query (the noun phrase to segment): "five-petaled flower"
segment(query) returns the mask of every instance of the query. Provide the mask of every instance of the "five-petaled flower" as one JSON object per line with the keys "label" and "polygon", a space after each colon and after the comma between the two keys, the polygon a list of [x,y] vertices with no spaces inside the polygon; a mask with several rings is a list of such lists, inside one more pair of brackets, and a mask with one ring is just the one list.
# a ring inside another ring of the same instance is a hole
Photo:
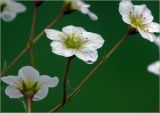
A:
{"label": "five-petaled flower", "polygon": [[20,13],[25,11],[26,9],[26,7],[20,3],[16,2],[12,0],[0,0],[0,19],[1,17],[4,21],[9,22],[13,20],[16,16],[17,13]]}
{"label": "five-petaled flower", "polygon": [[97,20],[98,19],[97,15],[93,13],[93,12],[89,10],[90,5],[85,3],[81,0],[64,0],[65,5],[70,7],[68,7],[69,9],[67,10],[72,11],[76,11],[77,10],[84,14],[88,15],[92,20]]}
{"label": "five-petaled flower", "polygon": [[159,75],[160,77],[160,61],[155,61],[154,63],[150,64],[147,68],[148,71],[155,74],[155,75]]}
{"label": "five-petaled flower", "polygon": [[151,12],[147,7],[147,6],[143,4],[141,5],[133,5],[131,2],[131,0],[121,0],[120,4],[119,5],[119,11],[122,16],[123,21],[128,24],[132,26],[131,27],[135,28],[140,34],[143,38],[147,39],[152,42],[155,41],[156,37],[154,34],[155,31],[157,33],[160,32],[160,24],[153,22],[151,21],[153,21],[153,17]]}
{"label": "five-petaled flower", "polygon": [[42,99],[46,97],[48,93],[48,89],[51,87],[56,87],[59,81],[60,80],[56,77],[54,77],[52,78],[46,75],[38,76],[40,75],[38,71],[32,67],[30,66],[25,66],[21,68],[18,73],[18,76],[12,76],[2,77],[2,81],[10,85],[5,90],[6,95],[10,97],[11,98],[20,98],[24,96],[26,98],[32,98],[32,100],[37,101]]}
{"label": "five-petaled flower", "polygon": [[52,50],[53,53],[66,57],[70,57],[74,55],[88,64],[92,64],[93,63],[97,60],[98,56],[98,54],[97,49],[102,47],[104,41],[101,35],[95,33],[89,32],[88,32],[84,29],[81,27],[77,27],[70,25],[69,26],[63,27],[62,31],[63,32],[52,29],[46,29],[45,31],[49,39],[53,40],[51,44]]}

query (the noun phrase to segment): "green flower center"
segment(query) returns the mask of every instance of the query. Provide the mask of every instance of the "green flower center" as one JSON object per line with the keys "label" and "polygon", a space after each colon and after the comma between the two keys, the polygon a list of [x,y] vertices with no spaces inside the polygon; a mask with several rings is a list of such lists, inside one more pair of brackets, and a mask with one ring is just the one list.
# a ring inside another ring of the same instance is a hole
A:
{"label": "green flower center", "polygon": [[141,29],[145,31],[145,27],[143,23],[142,24],[143,20],[144,19],[146,19],[141,17],[143,16],[137,17],[133,17],[135,16],[131,15],[131,12],[129,17],[131,22],[135,27],[139,27]]}
{"label": "green flower center", "polygon": [[37,82],[33,82],[32,80],[29,80],[26,82],[22,80],[21,79],[19,84],[17,84],[17,89],[21,91],[24,95],[24,96],[29,97],[34,96],[34,95],[40,88],[40,87]]}
{"label": "green flower center", "polygon": [[7,5],[8,4],[2,3],[0,5],[0,10],[1,8],[0,12],[3,12],[5,9]]}
{"label": "green flower center", "polygon": [[79,49],[83,46],[86,41],[77,37],[74,32],[73,34],[72,32],[72,35],[70,36],[66,36],[68,37],[64,39],[64,43],[65,47],[75,49]]}

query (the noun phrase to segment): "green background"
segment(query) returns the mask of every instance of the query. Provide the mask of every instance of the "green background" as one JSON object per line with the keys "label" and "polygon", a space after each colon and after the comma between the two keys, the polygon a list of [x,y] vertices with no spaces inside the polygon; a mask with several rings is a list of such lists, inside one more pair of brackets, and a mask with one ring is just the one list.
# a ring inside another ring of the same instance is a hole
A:
{"label": "green background", "polygon": [[[109,59],[94,75],[84,86],[73,100],[67,104],[59,111],[82,112],[132,112],[153,112],[158,111],[159,107],[159,77],[147,72],[146,67],[151,63],[158,60],[158,47],[154,44],[144,39],[138,34],[127,39]],[[103,47],[98,50],[99,54],[99,59],[92,65],[85,64],[84,62],[76,58],[73,61],[69,75],[68,92],[71,92],[85,76],[89,73],[102,57],[104,52],[110,50],[116,42],[120,40],[122,36],[126,33],[128,25],[123,22],[118,10],[119,2],[117,1],[87,1],[87,3],[91,4],[91,10],[97,14],[99,18],[98,21],[91,21],[89,17],[78,12],[73,13],[65,17],[53,27],[56,29],[61,30],[63,26],[72,25],[84,27],[87,31],[94,32],[102,35],[105,40]],[[50,45],[51,41],[44,35],[42,39],[35,44],[34,49],[34,58],[36,63],[36,67],[40,72],[42,74],[46,74],[52,76],[58,76],[60,80],[58,87],[49,90],[48,96],[43,100],[33,103],[33,111],[40,112],[47,112],[61,101],[62,93],[62,88],[63,72],[66,59],[65,57],[59,56],[52,53]],[[22,50],[26,46],[30,33],[31,24],[33,13],[33,1],[23,1],[22,3],[27,7],[27,11],[18,15],[14,21],[8,23],[2,21],[1,26],[1,54],[2,60],[1,65],[3,68],[4,62],[10,63]],[[36,36],[41,31],[58,15],[63,3],[62,1],[45,1],[43,5],[39,8],[36,26]],[[2,83],[1,101],[2,103],[1,107],[3,112],[23,112],[24,109],[20,100],[11,99],[5,95],[4,91],[6,87],[6,84]],[[158,22],[159,18],[158,1],[148,1],[134,2],[136,4],[146,4],[154,16],[154,21]],[[29,56],[29,52],[9,71],[8,75],[17,75],[19,69],[23,66],[30,65]]]}

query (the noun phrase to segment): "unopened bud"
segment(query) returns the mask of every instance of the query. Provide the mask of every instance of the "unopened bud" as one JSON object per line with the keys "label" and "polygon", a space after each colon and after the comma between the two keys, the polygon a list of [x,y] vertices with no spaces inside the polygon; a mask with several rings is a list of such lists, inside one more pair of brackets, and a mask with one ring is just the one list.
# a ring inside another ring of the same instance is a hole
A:
{"label": "unopened bud", "polygon": [[37,6],[37,8],[42,5],[42,3],[45,1],[41,0],[34,0],[34,4],[36,8]]}

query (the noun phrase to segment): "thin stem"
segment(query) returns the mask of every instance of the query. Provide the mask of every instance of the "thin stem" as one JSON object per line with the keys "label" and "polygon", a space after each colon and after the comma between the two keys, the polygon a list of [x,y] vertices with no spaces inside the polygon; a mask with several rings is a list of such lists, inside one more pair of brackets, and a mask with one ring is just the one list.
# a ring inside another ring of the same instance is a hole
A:
{"label": "thin stem", "polygon": [[67,60],[66,67],[65,68],[64,75],[63,88],[63,98],[62,103],[64,104],[66,102],[67,94],[67,78],[70,67],[71,63],[73,57],[69,57]]}
{"label": "thin stem", "polygon": [[32,22],[31,32],[29,42],[30,53],[30,57],[31,65],[34,66],[33,52],[33,47],[34,33],[35,26],[37,15],[37,7],[34,7],[34,12]]}
{"label": "thin stem", "polygon": [[27,109],[28,113],[32,113],[32,99],[33,98],[29,97],[27,99]]}
{"label": "thin stem", "polygon": [[72,93],[67,96],[67,98],[66,102],[62,104],[62,103],[59,104],[55,107],[48,112],[50,113],[55,112],[62,108],[65,104],[71,100],[75,95],[76,97],[76,95],[84,84],[90,79],[88,78],[91,78],[94,74],[100,67],[100,65],[101,67],[103,63],[104,64],[106,60],[110,57],[117,48],[127,39],[130,34],[132,34],[132,31],[129,30],[119,42],[118,40],[118,44],[117,42],[115,46],[113,46],[113,47],[110,51],[105,54],[104,56],[99,62],[91,71],[79,84],[73,91]]}
{"label": "thin stem", "polygon": [[[35,44],[39,39],[40,41],[41,37],[46,33],[44,31],[45,29],[53,27],[59,20],[62,20],[60,19],[64,16],[63,9],[58,16],[43,30],[41,31],[37,37],[35,37],[34,41],[33,39],[33,44]],[[29,49],[29,45],[27,45],[26,48],[23,49],[21,53],[20,51],[20,54],[7,66],[1,74],[1,77],[5,76],[5,74],[7,74],[11,67],[19,60],[20,60],[20,58],[26,54]]]}

